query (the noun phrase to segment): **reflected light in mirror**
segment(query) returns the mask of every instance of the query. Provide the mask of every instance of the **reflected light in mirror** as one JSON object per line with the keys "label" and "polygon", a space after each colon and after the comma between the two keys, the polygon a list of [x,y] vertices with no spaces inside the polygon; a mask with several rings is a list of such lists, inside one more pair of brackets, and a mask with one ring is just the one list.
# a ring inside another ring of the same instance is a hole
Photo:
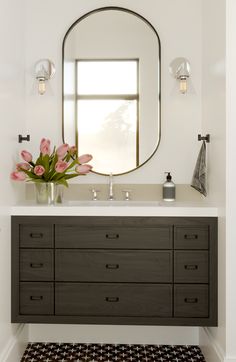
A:
{"label": "reflected light in mirror", "polygon": [[[138,74],[138,60],[78,60],[76,69],[77,75],[77,107],[76,111],[77,127],[77,138],[78,154],[92,153],[93,157],[93,166],[96,171],[103,170],[103,172],[116,174],[134,168],[138,165]],[[101,143],[105,146],[100,148]]]}
{"label": "reflected light in mirror", "polygon": [[[102,169],[108,173],[110,172],[115,173],[135,167],[137,163],[136,145],[137,119],[136,110],[137,108],[136,101],[116,100],[93,100],[89,101],[85,100],[81,100],[78,108],[79,130],[78,143],[79,155],[90,152],[93,156],[93,168],[95,164],[96,170]],[[98,147],[98,142],[104,145],[104,147]]]}

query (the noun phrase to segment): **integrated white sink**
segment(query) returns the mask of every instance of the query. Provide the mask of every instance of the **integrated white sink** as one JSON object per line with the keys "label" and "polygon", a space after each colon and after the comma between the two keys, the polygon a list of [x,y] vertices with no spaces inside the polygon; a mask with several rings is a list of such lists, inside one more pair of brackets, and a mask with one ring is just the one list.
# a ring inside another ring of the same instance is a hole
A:
{"label": "integrated white sink", "polygon": [[24,215],[65,216],[144,216],[192,216],[196,217],[209,216],[217,216],[217,208],[213,206],[202,203],[185,203],[179,202],[149,201],[132,201],[116,200],[112,201],[106,200],[99,200],[95,201],[87,200],[75,200],[71,201],[66,201],[61,204],[51,205],[52,206],[42,205],[38,205],[33,202],[28,202],[11,208],[11,215]]}

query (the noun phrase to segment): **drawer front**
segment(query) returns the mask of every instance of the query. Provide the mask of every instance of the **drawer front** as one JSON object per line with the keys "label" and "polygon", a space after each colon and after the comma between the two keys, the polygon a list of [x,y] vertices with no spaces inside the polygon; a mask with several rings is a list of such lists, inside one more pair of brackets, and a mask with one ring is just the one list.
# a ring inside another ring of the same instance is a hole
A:
{"label": "drawer front", "polygon": [[57,281],[64,281],[111,282],[157,282],[168,283],[172,282],[172,251],[135,251],[129,250],[125,251],[111,250],[73,250],[59,249],[55,251],[55,277]]}
{"label": "drawer front", "polygon": [[174,317],[209,317],[208,306],[208,285],[174,285]]}
{"label": "drawer front", "polygon": [[20,247],[37,248],[52,248],[53,246],[53,225],[22,225],[24,224],[20,225]]}
{"label": "drawer front", "polygon": [[174,230],[174,248],[177,249],[208,249],[208,230],[207,226],[187,226],[189,227],[183,226],[177,226]]}
{"label": "drawer front", "polygon": [[135,284],[121,284],[101,283],[97,284],[93,283],[56,283],[55,288],[55,315],[75,315],[106,316],[151,316],[170,317],[172,314],[171,299],[172,301],[172,289],[171,285]]}
{"label": "drawer front", "polygon": [[172,229],[170,226],[164,227],[157,227],[153,228],[149,227],[138,228],[140,227],[131,228],[118,226],[114,227],[109,226],[105,227],[92,227],[92,228],[73,225],[56,225],[55,234],[55,246],[58,248],[96,248],[119,249],[128,249],[132,248],[137,249],[168,249],[172,248]]}
{"label": "drawer front", "polygon": [[20,281],[49,281],[54,279],[54,261],[53,263],[54,256],[53,250],[29,249],[30,250],[24,249],[20,249]]}
{"label": "drawer front", "polygon": [[208,251],[174,251],[174,283],[208,283]]}
{"label": "drawer front", "polygon": [[20,282],[20,314],[27,315],[50,315],[54,314],[54,290],[53,283],[42,283]]}

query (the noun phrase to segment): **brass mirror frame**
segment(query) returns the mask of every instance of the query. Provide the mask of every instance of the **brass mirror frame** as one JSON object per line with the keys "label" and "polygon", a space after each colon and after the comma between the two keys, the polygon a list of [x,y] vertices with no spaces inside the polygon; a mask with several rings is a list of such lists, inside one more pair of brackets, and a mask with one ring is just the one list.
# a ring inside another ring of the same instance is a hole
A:
{"label": "brass mirror frame", "polygon": [[[130,173],[138,169],[149,161],[153,156],[156,152],[159,146],[161,138],[161,44],[159,36],[156,30],[152,24],[145,18],[141,15],[134,11],[126,8],[114,6],[110,6],[106,7],[103,7],[95,9],[83,15],[79,18],[70,26],[65,35],[63,40],[62,47],[62,137],[63,143],[65,143],[64,130],[65,126],[64,117],[64,57],[65,43],[68,36],[71,30],[80,22],[91,15],[100,12],[113,10],[118,11],[122,11],[133,15],[144,21],[153,31],[157,38],[159,49],[158,59],[159,77],[157,81],[158,87],[157,97],[157,101],[159,104],[158,115],[159,121],[158,128],[159,138],[156,147],[150,156],[143,163],[136,167],[128,171],[118,174],[114,174],[114,176],[118,176]],[[91,172],[100,175],[108,176],[109,174],[102,173],[94,171]]]}

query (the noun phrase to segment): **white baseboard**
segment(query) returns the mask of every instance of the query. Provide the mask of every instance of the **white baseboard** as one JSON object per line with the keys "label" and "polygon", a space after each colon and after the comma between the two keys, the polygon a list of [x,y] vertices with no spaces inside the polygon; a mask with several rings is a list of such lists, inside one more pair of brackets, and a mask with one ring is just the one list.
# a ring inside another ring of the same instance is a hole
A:
{"label": "white baseboard", "polygon": [[20,324],[15,335],[11,337],[6,345],[6,346],[0,355],[0,361],[3,362],[13,362],[20,361],[28,342],[28,327],[23,324]]}
{"label": "white baseboard", "polygon": [[224,352],[220,346],[218,344],[213,338],[207,328],[200,328],[199,331],[199,345],[203,353],[206,360],[206,362],[229,362],[228,360],[226,361],[225,357]]}

